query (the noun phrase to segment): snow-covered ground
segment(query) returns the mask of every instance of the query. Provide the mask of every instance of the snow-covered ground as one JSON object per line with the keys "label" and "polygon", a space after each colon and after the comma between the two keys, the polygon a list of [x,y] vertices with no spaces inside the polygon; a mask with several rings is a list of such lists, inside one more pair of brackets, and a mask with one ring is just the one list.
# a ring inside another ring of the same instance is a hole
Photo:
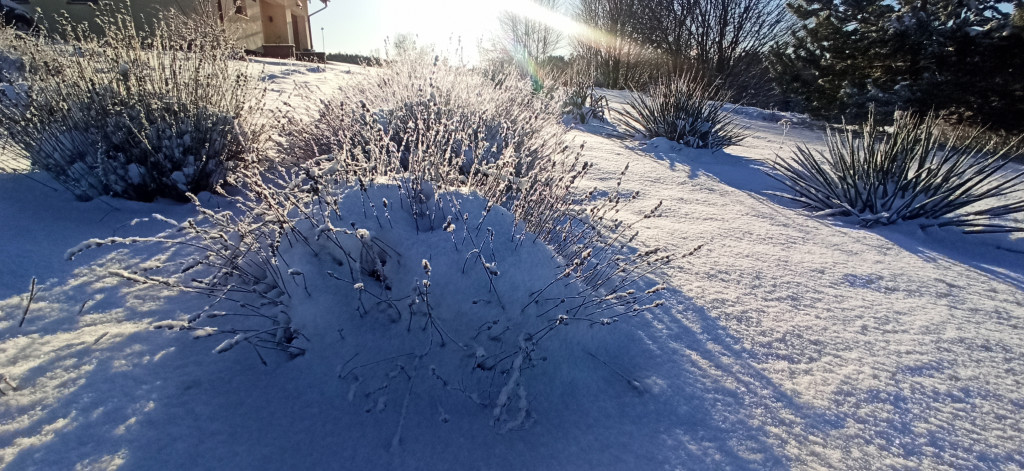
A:
{"label": "snow-covered ground", "polygon": [[[641,190],[636,216],[663,200],[662,217],[645,220],[635,246],[667,246],[679,254],[703,247],[663,270],[670,302],[662,309],[568,339],[526,375],[532,421],[526,429],[503,432],[489,422],[491,410],[457,396],[412,395],[408,414],[399,414],[400,400],[383,411],[349,399],[350,383],[337,374],[345,360],[310,351],[296,360],[263,366],[248,352],[211,353],[217,342],[151,328],[152,322],[176,318],[195,309],[195,300],[109,278],[105,270],[140,252],[94,249],[67,263],[63,253],[85,239],[155,233],[157,222],[129,223],[154,213],[181,220],[195,212],[190,206],[161,202],[148,204],[111,200],[79,202],[41,175],[0,175],[0,375],[0,466],[9,469],[844,469],[1024,469],[1024,239],[1010,236],[974,236],[908,225],[867,230],[839,221],[813,218],[768,193],[784,188],[763,173],[766,161],[798,142],[818,143],[820,133],[798,120],[784,129],[775,114],[741,108],[739,117],[755,134],[741,144],[715,153],[684,148],[669,142],[621,140],[593,125],[571,131],[575,139],[587,142],[585,157],[597,164],[586,185],[612,189],[624,164],[631,164],[622,188]],[[285,62],[267,64],[273,91],[286,99],[302,84],[334,84],[361,69],[329,65],[325,71]],[[33,276],[39,283],[23,326],[19,328]]]}

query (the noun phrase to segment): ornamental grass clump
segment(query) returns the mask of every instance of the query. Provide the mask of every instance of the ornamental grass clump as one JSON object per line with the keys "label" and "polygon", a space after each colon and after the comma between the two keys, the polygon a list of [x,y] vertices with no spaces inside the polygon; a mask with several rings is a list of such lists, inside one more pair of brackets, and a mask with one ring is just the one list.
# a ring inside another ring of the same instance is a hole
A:
{"label": "ornamental grass clump", "polygon": [[[780,176],[769,174],[790,188],[795,194],[778,194],[815,210],[821,215],[854,216],[865,226],[883,225],[912,220],[932,221],[927,225],[958,227],[969,233],[1014,232],[1024,231],[1024,224],[1012,217],[1024,215],[1024,199],[1020,196],[1024,187],[1024,171],[1015,168],[1007,152],[1013,144],[998,151],[989,143],[979,141],[977,132],[964,138],[958,135],[944,140],[933,113],[921,118],[910,113],[898,116],[890,132],[884,134],[871,117],[855,131],[849,128],[844,132],[827,131],[825,152],[800,145],[789,158],[778,158],[773,164]],[[941,142],[962,142],[962,145],[943,146]]]}
{"label": "ornamental grass clump", "polygon": [[26,154],[33,167],[47,172],[82,200],[106,194],[140,201],[163,197],[185,200],[185,193],[215,190],[240,166],[249,165],[254,151],[260,147],[266,134],[260,109],[265,90],[258,71],[239,59],[241,55],[219,23],[211,17],[163,12],[150,30],[136,25],[129,10],[104,1],[96,8],[96,34],[86,25],[61,21],[56,35],[24,36],[12,51],[26,63],[25,85],[18,93],[1,96],[0,121],[10,141]]}
{"label": "ornamental grass clump", "polygon": [[689,72],[675,79],[665,79],[651,87],[648,93],[632,93],[622,113],[622,126],[630,132],[650,139],[663,137],[693,148],[717,150],[740,142],[748,135],[725,107],[729,97],[719,83],[713,82],[695,72]]}

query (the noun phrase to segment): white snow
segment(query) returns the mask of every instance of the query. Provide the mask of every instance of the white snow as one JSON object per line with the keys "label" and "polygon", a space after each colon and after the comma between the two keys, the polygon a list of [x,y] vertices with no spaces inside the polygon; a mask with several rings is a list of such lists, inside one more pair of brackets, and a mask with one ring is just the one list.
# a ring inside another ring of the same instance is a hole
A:
{"label": "white snow", "polygon": [[[493,398],[462,392],[464,378],[441,378],[448,366],[431,363],[430,374],[416,374],[412,360],[392,360],[386,375],[350,375],[353,368],[379,359],[371,347],[341,358],[331,346],[359,345],[357,329],[306,329],[313,340],[306,355],[290,361],[270,357],[263,367],[238,333],[221,344],[211,327],[188,335],[176,331],[181,319],[204,308],[203,298],[178,295],[157,287],[108,275],[130,259],[157,255],[153,244],[94,248],[119,240],[143,242],[168,226],[151,213],[179,222],[198,216],[192,206],[161,202],[147,204],[108,199],[80,203],[42,174],[0,174],[0,376],[0,467],[13,470],[92,469],[1023,469],[1024,465],[1024,243],[1019,236],[974,236],[905,224],[869,230],[795,209],[769,193],[786,189],[763,173],[767,162],[799,141],[817,145],[821,137],[803,117],[738,108],[736,113],[754,134],[741,144],[712,154],[661,141],[618,140],[602,126],[580,126],[572,135],[587,142],[584,156],[597,164],[582,187],[614,188],[623,166],[630,164],[621,188],[640,191],[635,218],[662,200],[661,217],[644,219],[634,245],[640,250],[663,245],[681,256],[661,273],[665,306],[606,326],[575,329],[569,319],[564,338],[530,369],[493,377]],[[272,89],[282,98],[306,85],[343,83],[362,69],[267,61]],[[312,276],[287,279],[289,286],[331,282],[343,296],[368,296],[378,285]],[[540,277],[525,261],[515,265],[501,257],[500,283],[525,286]],[[452,269],[425,255],[410,259],[408,271],[423,279],[418,260],[430,260],[431,303]],[[470,320],[499,307],[469,289],[472,310],[460,314]],[[484,341],[460,354],[473,362],[501,350],[499,345]],[[33,276],[40,282],[23,328],[18,327]],[[395,388],[387,394],[365,395],[383,376]],[[497,327],[475,318],[482,337],[498,338]],[[444,233],[422,250],[452,246],[451,234]],[[491,252],[478,255],[485,269],[496,263]],[[218,199],[204,194],[204,204],[215,208]],[[312,297],[307,305],[329,310]]]}

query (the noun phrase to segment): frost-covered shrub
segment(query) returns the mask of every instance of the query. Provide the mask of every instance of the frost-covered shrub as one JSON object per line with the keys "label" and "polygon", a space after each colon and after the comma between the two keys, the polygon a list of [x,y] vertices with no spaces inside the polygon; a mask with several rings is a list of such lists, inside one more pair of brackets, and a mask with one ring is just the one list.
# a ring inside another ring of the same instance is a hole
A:
{"label": "frost-covered shrub", "polygon": [[166,220],[168,231],[155,236],[88,240],[66,254],[71,259],[83,250],[111,244],[165,244],[161,257],[111,272],[124,280],[208,295],[208,306],[181,318],[158,323],[155,327],[191,332],[195,337],[220,339],[211,346],[217,354],[252,349],[265,364],[279,355],[294,357],[316,348],[318,358],[336,358],[339,379],[349,387],[349,399],[370,412],[382,413],[411,394],[427,397],[455,394],[484,406],[496,427],[503,430],[527,426],[532,418],[526,385],[532,365],[558,356],[557,340],[574,330],[607,328],[621,319],[658,308],[663,287],[649,280],[649,274],[671,259],[659,250],[637,251],[631,247],[637,222],[617,219],[618,209],[634,201],[635,193],[585,194],[578,197],[599,203],[563,213],[562,223],[543,233],[528,233],[513,213],[473,192],[443,189],[409,174],[350,183],[327,161],[313,161],[297,170],[248,178],[243,194],[218,204],[226,210],[208,211],[196,200],[200,216],[186,221]]}
{"label": "frost-covered shrub", "polygon": [[[27,105],[27,85],[24,81],[26,70],[24,60],[15,53],[16,49],[28,39],[25,35],[13,28],[0,25],[0,106],[14,106],[23,107]],[[30,166],[24,153],[11,142],[6,128],[0,126],[0,172],[23,172],[29,170]]]}
{"label": "frost-covered shrub", "polygon": [[343,90],[341,96],[324,100],[315,120],[295,126],[291,154],[317,160],[316,164],[353,181],[356,177],[367,180],[388,176],[408,174],[443,189],[473,189],[491,201],[505,206],[532,230],[549,225],[571,201],[568,190],[586,171],[587,165],[579,160],[580,146],[568,142],[557,103],[533,93],[528,82],[513,72],[498,75],[492,80],[475,71],[450,65],[436,58],[431,62],[405,57],[391,62],[378,74],[373,74],[365,81]]}
{"label": "frost-covered shrub", "polygon": [[323,100],[323,109],[306,129],[310,138],[302,153],[312,157],[338,151],[346,152],[363,143],[366,133],[384,133],[394,145],[385,157],[394,164],[378,171],[385,172],[427,167],[467,175],[473,166],[491,165],[500,160],[515,160],[519,171],[528,170],[534,161],[561,152],[557,147],[564,133],[558,126],[558,113],[553,103],[533,93],[529,83],[510,70],[490,78],[483,73],[450,64],[436,57],[427,62],[416,56],[403,56],[388,63],[381,73],[371,74],[364,80],[341,90],[340,95]]}
{"label": "frost-covered shrub", "polygon": [[58,181],[83,200],[104,194],[141,200],[165,197],[185,200],[185,193],[212,190],[226,180],[235,167],[246,165],[265,134],[260,113],[265,87],[260,81],[259,73],[237,59],[239,55],[215,19],[169,12],[162,14],[152,30],[137,30],[129,12],[104,1],[98,8],[96,20],[102,33],[95,36],[87,26],[61,22],[58,41],[45,35],[25,38],[12,52],[26,62],[26,86],[17,97],[6,96],[0,110],[0,122],[15,144],[27,154],[33,166],[52,174]]}
{"label": "frost-covered shrub", "polygon": [[773,165],[782,177],[771,175],[796,193],[779,195],[801,203],[823,215],[854,216],[865,226],[884,225],[909,220],[933,220],[937,226],[957,226],[970,233],[1024,231],[1024,226],[1003,217],[1024,214],[1024,199],[1020,195],[1024,187],[1024,171],[1013,169],[1005,149],[999,151],[973,137],[962,139],[954,135],[947,141],[964,143],[945,147],[934,114],[923,118],[910,114],[898,115],[890,132],[884,135],[871,118],[860,126],[858,134],[851,129],[841,132],[827,131],[825,152],[801,145],[790,158],[779,158]]}
{"label": "frost-covered shrub", "polygon": [[349,399],[371,412],[385,413],[397,401],[404,417],[409,396],[460,395],[486,408],[494,424],[502,430],[527,426],[532,418],[526,384],[532,365],[558,354],[558,339],[586,329],[600,329],[661,306],[662,287],[650,275],[672,259],[668,253],[633,248],[638,223],[656,214],[658,207],[635,220],[622,220],[623,206],[636,203],[638,193],[621,190],[583,192],[575,187],[590,165],[580,162],[580,147],[567,142],[556,104],[536,96],[520,83],[491,81],[437,62],[426,66],[396,63],[360,88],[366,99],[328,102],[309,126],[319,131],[292,135],[301,140],[290,148],[307,156],[266,172],[243,168],[238,194],[215,202],[219,210],[208,210],[194,198],[200,216],[184,221],[165,220],[170,229],[153,237],[126,237],[88,240],[66,254],[71,259],[84,250],[111,244],[155,244],[164,249],[159,257],[113,271],[112,275],[137,283],[206,295],[208,306],[155,326],[219,339],[212,348],[217,354],[252,349],[265,364],[276,356],[297,357],[315,349],[318,358],[337,358],[338,377],[349,387]]}
{"label": "frost-covered shrub", "polygon": [[663,80],[654,86],[646,93],[632,93],[624,111],[622,124],[629,131],[647,138],[664,137],[690,147],[715,150],[739,143],[747,135],[725,108],[728,96],[719,83],[712,83],[698,73],[691,72],[674,79]]}

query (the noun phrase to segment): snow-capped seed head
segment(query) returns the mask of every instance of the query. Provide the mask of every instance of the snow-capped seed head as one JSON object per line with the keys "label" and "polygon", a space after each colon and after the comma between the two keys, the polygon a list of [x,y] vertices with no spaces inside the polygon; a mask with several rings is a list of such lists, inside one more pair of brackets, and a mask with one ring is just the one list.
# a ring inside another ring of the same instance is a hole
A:
{"label": "snow-capped seed head", "polygon": [[353,288],[356,290],[364,290],[365,288],[365,284],[360,282],[353,285]]}
{"label": "snow-capped seed head", "polygon": [[424,259],[422,261],[422,266],[424,270],[425,273],[429,276],[431,272],[431,266],[428,260]]}
{"label": "snow-capped seed head", "polygon": [[290,268],[287,273],[292,276],[298,276],[303,275],[303,271],[294,268]]}
{"label": "snow-capped seed head", "polygon": [[645,294],[652,294],[663,290],[666,289],[666,285],[660,284],[658,285],[645,291]]}
{"label": "snow-capped seed head", "polygon": [[429,288],[430,286],[430,281],[428,280],[422,280],[422,284],[424,287],[425,288]]}
{"label": "snow-capped seed head", "polygon": [[563,314],[564,315],[559,315],[556,321],[556,325],[562,325],[566,323],[569,317]]}
{"label": "snow-capped seed head", "polygon": [[382,203],[384,208],[387,209],[389,204],[387,198],[382,198]]}
{"label": "snow-capped seed head", "polygon": [[492,276],[499,276],[500,272],[497,268],[497,262],[494,262],[490,263],[485,263],[484,266]]}
{"label": "snow-capped seed head", "polygon": [[370,237],[370,234],[368,230],[364,229],[359,229],[355,231],[356,236],[361,240],[366,241],[368,241]]}

